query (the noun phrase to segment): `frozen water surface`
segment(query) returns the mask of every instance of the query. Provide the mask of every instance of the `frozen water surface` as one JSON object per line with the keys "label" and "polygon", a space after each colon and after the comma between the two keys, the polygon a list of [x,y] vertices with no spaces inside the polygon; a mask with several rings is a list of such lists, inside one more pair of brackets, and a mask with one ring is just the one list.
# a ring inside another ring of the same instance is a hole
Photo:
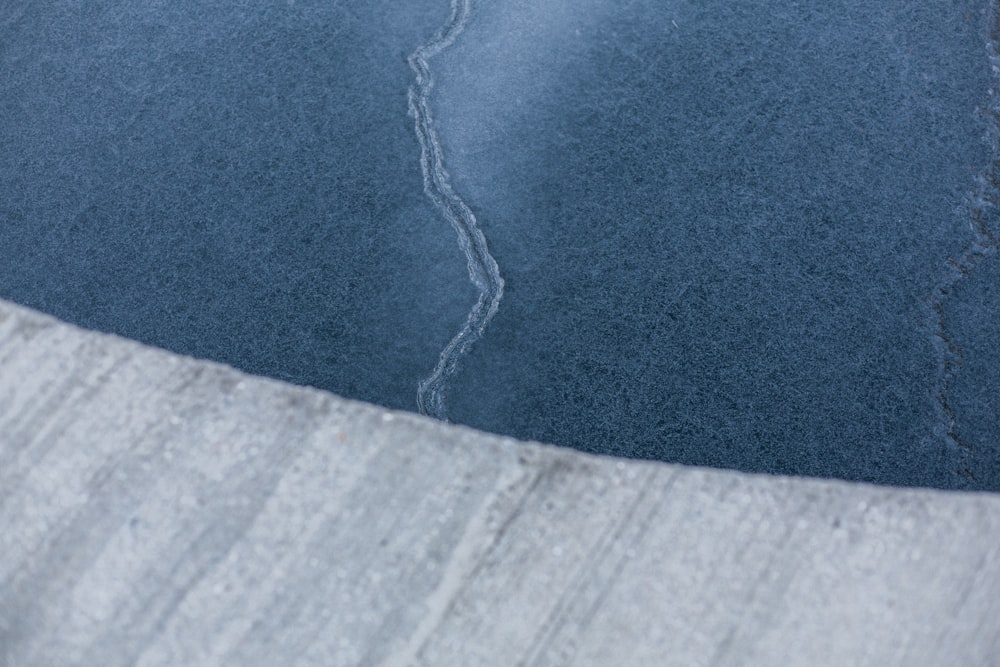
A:
{"label": "frozen water surface", "polygon": [[[992,282],[960,282],[989,264],[991,250],[956,273],[949,265],[982,240],[970,229],[975,212],[994,230],[993,191],[976,180],[991,172],[990,70],[987,3],[725,2],[525,3],[486,3],[439,67],[439,124],[456,185],[482,220],[508,286],[500,313],[452,387],[452,418],[478,427],[603,452],[754,470],[836,476],[901,484],[997,487],[998,412],[975,408],[978,437],[965,445],[948,430],[949,392],[968,382],[986,395],[997,394],[995,366],[965,364],[953,373],[941,340],[964,328],[995,331],[996,307],[986,304],[959,315],[951,296],[933,296],[958,284],[980,295]],[[954,344],[989,348],[988,336],[970,334]]]}
{"label": "frozen water surface", "polygon": [[0,8],[0,295],[89,327],[389,406],[416,410],[419,385],[428,411],[482,429],[605,453],[733,468],[951,488],[1000,489],[1000,361],[997,357],[996,129],[991,114],[996,10],[988,0],[676,1],[549,0],[346,2],[149,3],[123,0],[80,4],[17,0]]}
{"label": "frozen water surface", "polygon": [[437,30],[448,10],[447,0],[420,3],[303,1],[207,3],[179,0],[168,2],[19,0],[0,4],[0,295],[89,327],[114,332],[183,353],[223,361],[249,371],[316,386],[393,407],[415,409],[416,386],[463,320],[473,295],[453,233],[423,194],[418,145],[407,111],[407,89],[414,78],[405,56]]}

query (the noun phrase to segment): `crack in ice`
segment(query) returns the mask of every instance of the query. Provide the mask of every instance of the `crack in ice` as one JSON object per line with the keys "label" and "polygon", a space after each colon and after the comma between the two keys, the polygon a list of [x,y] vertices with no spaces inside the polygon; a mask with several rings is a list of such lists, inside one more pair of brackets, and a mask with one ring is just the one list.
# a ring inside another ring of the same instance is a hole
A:
{"label": "crack in ice", "polygon": [[489,251],[485,238],[471,210],[453,190],[444,166],[443,152],[433,124],[429,101],[433,83],[428,60],[450,46],[464,29],[470,13],[471,0],[452,0],[450,17],[444,27],[426,44],[420,47],[409,56],[408,62],[416,77],[416,85],[410,87],[408,95],[409,114],[414,118],[416,134],[420,145],[424,190],[435,206],[449,221],[457,232],[459,244],[466,256],[470,280],[479,292],[477,301],[470,311],[463,327],[442,350],[438,363],[431,374],[419,383],[417,397],[419,412],[447,421],[445,398],[446,381],[456,370],[458,361],[483,334],[486,326],[496,313],[503,293],[504,283],[495,260]]}
{"label": "crack in ice", "polygon": [[[1000,241],[990,228],[987,219],[987,211],[1000,205],[1000,107],[997,101],[1000,96],[1000,88],[995,86],[990,90],[991,102],[985,112],[988,122],[988,138],[992,153],[991,161],[977,179],[978,187],[969,201],[970,225],[973,237],[959,257],[948,259],[948,275],[936,285],[926,300],[932,314],[932,332],[939,356],[940,373],[938,385],[932,392],[940,419],[946,426],[944,437],[957,450],[959,459],[957,474],[974,481],[976,477],[969,460],[975,450],[973,445],[958,434],[958,416],[949,396],[956,377],[963,364],[964,356],[962,349],[949,336],[945,322],[945,304],[957,286],[973,272],[980,263],[1000,253]],[[1000,9],[995,8],[993,12],[990,38],[988,44],[990,61],[996,82],[1000,67]]]}

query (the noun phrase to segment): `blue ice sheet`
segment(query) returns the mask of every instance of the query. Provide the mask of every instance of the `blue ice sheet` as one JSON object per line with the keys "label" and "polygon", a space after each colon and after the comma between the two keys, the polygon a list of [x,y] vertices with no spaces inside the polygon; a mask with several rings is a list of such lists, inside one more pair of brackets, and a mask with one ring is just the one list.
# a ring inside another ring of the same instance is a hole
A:
{"label": "blue ice sheet", "polygon": [[[0,10],[0,295],[92,328],[392,407],[417,410],[417,387],[441,368],[433,412],[483,429],[597,452],[742,469],[949,488],[1000,489],[1000,384],[995,125],[991,116],[993,3],[986,0],[888,2],[531,0],[390,2],[267,1],[231,3],[17,0]],[[464,326],[476,334],[438,361]],[[411,87],[427,107],[415,112]]]}

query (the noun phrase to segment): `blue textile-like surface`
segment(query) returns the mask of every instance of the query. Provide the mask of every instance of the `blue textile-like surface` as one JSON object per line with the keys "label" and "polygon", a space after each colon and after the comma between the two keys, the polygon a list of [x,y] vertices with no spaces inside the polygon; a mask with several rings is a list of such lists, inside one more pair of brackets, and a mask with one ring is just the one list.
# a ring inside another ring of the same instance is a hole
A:
{"label": "blue textile-like surface", "polygon": [[[749,470],[838,477],[891,484],[1000,489],[1000,384],[996,192],[990,32],[996,20],[989,0],[889,2],[520,0],[460,3],[454,38],[433,35],[448,22],[449,2],[333,2],[149,3],[121,0],[76,4],[18,1],[0,8],[0,295],[93,328],[396,408],[416,409],[416,390],[465,321],[477,295],[447,216],[447,188],[472,212],[504,279],[499,310],[442,385],[450,419],[484,429],[598,452]],[[416,78],[406,59],[420,46],[439,44],[425,55],[432,81],[424,124],[435,132],[445,172],[428,197],[408,94]]]}
{"label": "blue textile-like surface", "polygon": [[[974,212],[996,230],[995,212],[980,200],[996,193],[976,180],[991,173],[990,66],[986,45],[989,19],[983,2],[841,2],[590,3],[586,11],[574,3],[512,3],[482,4],[479,19],[439,64],[439,125],[458,189],[478,208],[509,288],[491,331],[470,357],[452,391],[453,418],[481,427],[602,452],[763,471],[836,476],[899,484],[998,488],[1000,421],[992,399],[975,405],[964,395],[998,396],[995,353],[997,303],[981,296],[997,289],[984,270],[995,258],[968,258]],[[946,373],[942,335],[967,352]],[[965,261],[964,275],[954,276],[948,258]]]}
{"label": "blue textile-like surface", "polygon": [[471,292],[452,233],[423,196],[417,144],[406,110],[406,91],[412,79],[405,55],[437,29],[448,3],[328,2],[151,3],[121,0],[81,3],[34,1],[2,3],[0,24],[0,295],[88,327],[117,333],[166,348],[398,408],[414,408],[415,385],[464,318]]}

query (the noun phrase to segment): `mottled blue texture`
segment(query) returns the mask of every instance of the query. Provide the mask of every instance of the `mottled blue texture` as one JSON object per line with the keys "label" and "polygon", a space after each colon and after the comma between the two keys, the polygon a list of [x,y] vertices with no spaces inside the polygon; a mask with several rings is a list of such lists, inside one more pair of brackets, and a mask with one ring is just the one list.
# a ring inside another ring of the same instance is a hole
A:
{"label": "mottled blue texture", "polygon": [[[989,122],[976,111],[990,104],[986,2],[632,2],[525,2],[482,3],[464,37],[439,62],[438,121],[456,185],[477,212],[507,281],[507,294],[489,334],[471,355],[452,391],[452,417],[475,426],[590,450],[752,470],[827,475],[891,483],[998,488],[998,411],[981,412],[974,478],[961,474],[960,449],[940,430],[942,369],[928,296],[946,278],[948,256],[959,256],[972,239],[968,201],[977,191],[976,177],[990,167]],[[996,396],[997,374],[965,366],[962,381]],[[995,323],[998,310],[984,306],[962,316],[972,323]]]}
{"label": "mottled blue texture", "polygon": [[[427,99],[451,185],[475,215],[507,285],[498,312],[444,387],[451,419],[489,430],[599,452],[750,470],[839,477],[891,484],[1000,489],[1000,313],[994,178],[989,33],[994,21],[989,0],[792,1],[499,0],[475,2],[458,40],[427,60],[436,84]],[[416,384],[428,376],[477,299],[452,227],[424,191],[417,138],[406,95],[416,78],[406,59],[448,20],[448,1],[153,3],[125,0],[79,3],[17,0],[0,7],[0,295],[92,328],[393,407],[416,409]]]}
{"label": "mottled blue texture", "polygon": [[166,348],[398,408],[414,409],[416,386],[463,319],[472,293],[452,232],[423,195],[418,146],[407,111],[406,91],[413,78],[405,56],[435,31],[449,8],[446,1],[421,3],[371,2],[143,2],[128,0],[75,3],[29,0],[1,3],[0,22],[0,295],[89,327],[114,332]]}

